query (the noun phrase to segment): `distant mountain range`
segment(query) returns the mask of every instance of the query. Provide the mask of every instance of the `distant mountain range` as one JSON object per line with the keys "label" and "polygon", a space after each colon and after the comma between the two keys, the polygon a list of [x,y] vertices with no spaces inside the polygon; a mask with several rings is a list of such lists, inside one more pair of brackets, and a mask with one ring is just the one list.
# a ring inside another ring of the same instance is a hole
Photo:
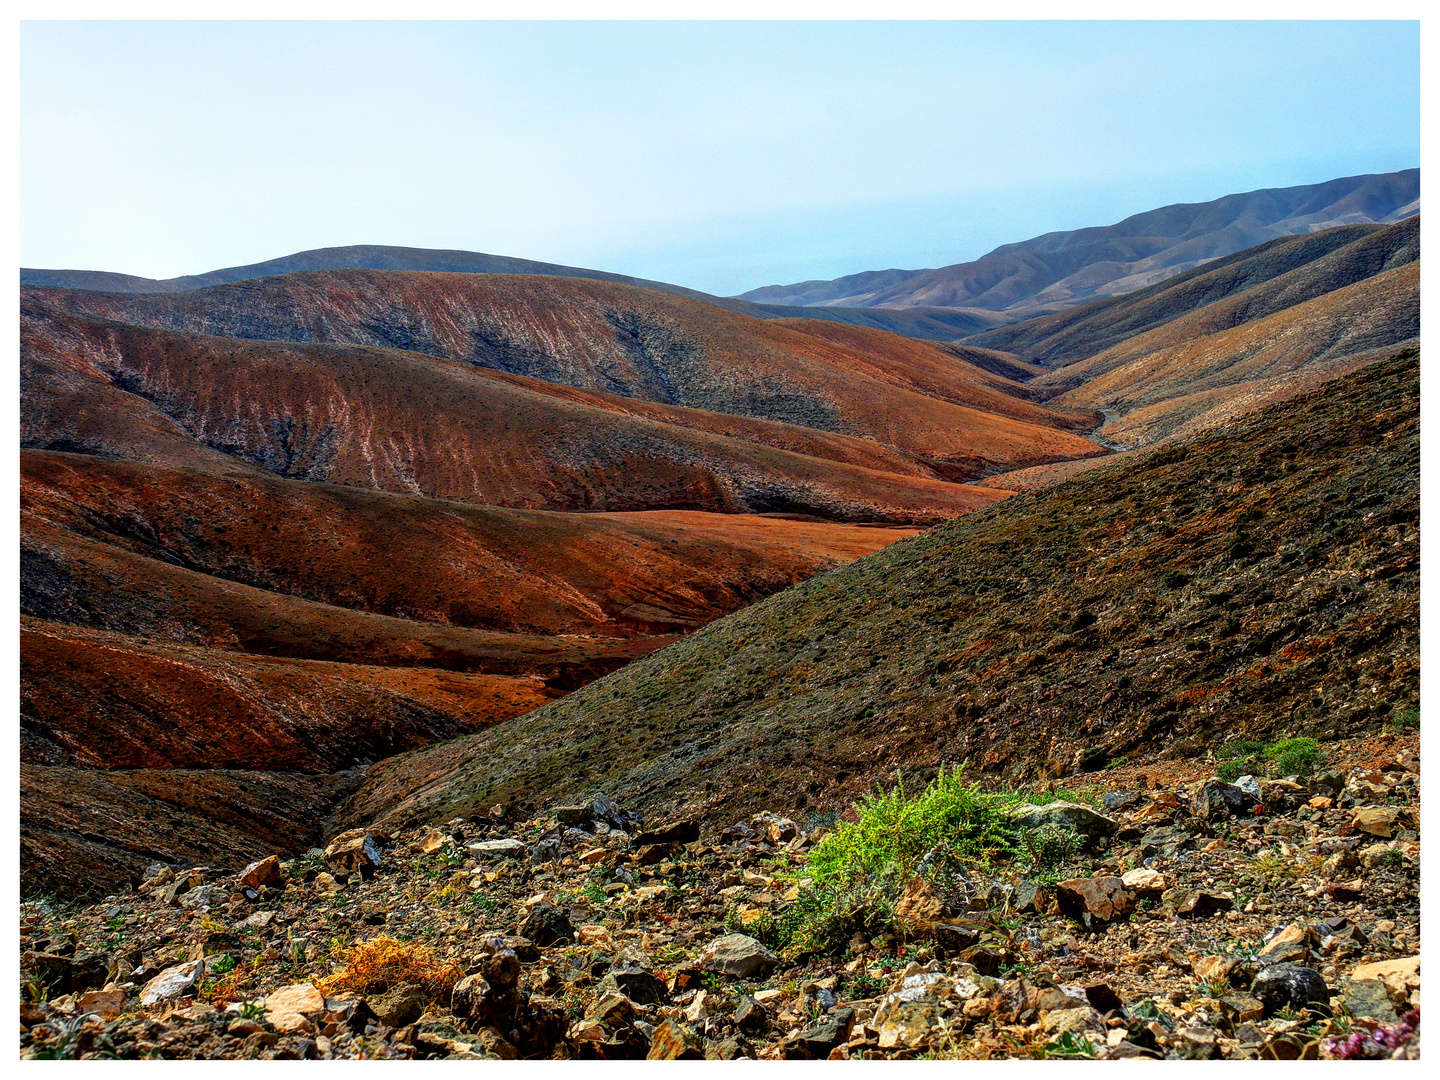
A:
{"label": "distant mountain range", "polygon": [[[157,294],[182,292],[217,285],[308,271],[361,269],[420,272],[523,275],[590,279],[638,286],[702,301],[751,317],[769,320],[794,316],[788,304],[766,305],[735,298],[721,297],[672,284],[590,269],[468,251],[370,245],[357,245],[309,250],[271,260],[170,279],[156,279],[107,271],[21,268],[21,284],[88,291],[127,294]],[[989,311],[937,309],[908,305],[896,311],[881,308],[845,309],[816,313],[811,317],[886,330],[921,339],[948,341],[1008,323],[1012,318]]]}
{"label": "distant mountain range", "polygon": [[1419,169],[1349,177],[1318,184],[1234,194],[1206,203],[1176,204],[1132,216],[1114,225],[1046,234],[1018,243],[1004,245],[977,260],[934,269],[868,271],[831,280],[769,286],[742,294],[740,299],[767,305],[805,306],[812,309],[937,307],[992,311],[1018,320],[1141,289],[1207,262],[1282,236],[1315,232],[1344,225],[1392,223],[1419,213]]}

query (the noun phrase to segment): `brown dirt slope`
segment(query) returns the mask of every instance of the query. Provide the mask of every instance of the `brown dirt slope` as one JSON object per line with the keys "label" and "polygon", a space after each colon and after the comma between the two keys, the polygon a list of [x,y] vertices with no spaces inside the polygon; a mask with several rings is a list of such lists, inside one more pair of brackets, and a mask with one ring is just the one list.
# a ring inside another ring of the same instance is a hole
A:
{"label": "brown dirt slope", "polygon": [[1208,332],[1208,328],[1225,322],[1228,312],[1213,310],[1244,302],[1242,297],[1220,302],[1125,344],[1035,380],[1037,385],[1084,382],[1055,399],[1070,404],[1099,408],[1115,414],[1099,434],[1119,445],[1147,445],[1174,434],[1213,426],[1244,408],[1287,397],[1373,361],[1400,346],[1419,342],[1419,263],[1411,263],[1255,320]]}
{"label": "brown dirt slope", "polygon": [[1210,321],[1210,330],[1257,318],[1419,259],[1419,216],[1390,226],[1354,225],[1277,239],[1239,252],[1122,297],[1099,301],[966,339],[966,344],[1010,351],[1049,367],[1058,367],[1101,352],[1162,325],[1233,296],[1244,295],[1243,302],[1224,308],[1229,320]]}
{"label": "brown dirt slope", "polygon": [[1333,738],[1363,732],[1418,701],[1419,354],[1412,350],[1253,416],[1236,427],[1119,462],[945,525],[760,602],[516,722],[378,764],[346,809],[346,819],[444,819],[454,810],[514,798],[543,806],[600,789],[657,814],[688,807],[717,822],[768,805],[841,805],[899,767],[922,773],[961,760],[1011,782],[1064,770],[1086,745],[1139,760],[1194,754],[1227,737],[1301,734]]}
{"label": "brown dirt slope", "polygon": [[[22,445],[229,470],[258,468],[284,476],[505,506],[566,510],[706,509],[727,512],[801,512],[848,520],[933,521],[986,504],[973,489],[936,479],[938,474],[981,475],[1015,465],[1104,453],[1096,444],[1068,432],[1027,424],[911,394],[931,415],[915,418],[914,445],[928,445],[933,460],[848,436],[596,394],[414,353],[387,349],[263,343],[159,332],[33,308],[26,316],[30,330],[69,365],[61,374],[30,349],[33,370],[46,369],[46,393],[22,394]],[[122,409],[111,390],[123,386]]]}
{"label": "brown dirt slope", "polygon": [[[605,282],[524,276],[421,274],[356,270],[285,275],[182,293],[146,296],[25,288],[24,297],[81,313],[164,329],[248,339],[363,345],[419,352],[589,391],[869,438],[897,450],[941,462],[1027,453],[1033,459],[1084,456],[1095,451],[1086,440],[1053,430],[1074,425],[1074,414],[1052,414],[1030,402],[1005,403],[993,375],[977,383],[973,367],[957,363],[931,365],[924,394],[878,372],[905,370],[911,339],[870,330],[865,351],[681,297]],[[982,410],[1000,403],[1024,416],[1018,421]],[[875,353],[883,348],[896,354],[877,365]]]}
{"label": "brown dirt slope", "polygon": [[[509,633],[632,636],[648,622],[674,627],[698,625],[819,572],[914,533],[915,529],[699,513],[567,514],[476,506],[260,476],[214,474],[26,450],[22,454],[22,515],[33,574],[22,573],[22,606],[38,615],[93,624],[101,596],[63,581],[43,547],[59,547],[66,533],[140,558],[127,589],[114,582],[104,592],[144,596],[141,562],[194,576],[374,615]],[[66,565],[83,563],[92,549],[69,545]],[[182,604],[174,614],[197,618],[200,612]],[[628,613],[639,606],[654,613],[649,620]]]}

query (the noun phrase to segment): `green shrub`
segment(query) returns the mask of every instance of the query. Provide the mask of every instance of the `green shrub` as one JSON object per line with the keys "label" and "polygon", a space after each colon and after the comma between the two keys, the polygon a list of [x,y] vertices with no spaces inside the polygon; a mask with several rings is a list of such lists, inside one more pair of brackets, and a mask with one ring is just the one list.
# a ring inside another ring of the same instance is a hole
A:
{"label": "green shrub", "polygon": [[1042,870],[1051,869],[1063,863],[1078,851],[1084,839],[1072,829],[1058,824],[1047,824],[1038,829],[1030,830],[1022,834],[1020,842],[1029,854],[1032,867]]}
{"label": "green shrub", "polygon": [[1263,759],[1270,763],[1274,774],[1280,776],[1309,776],[1323,760],[1323,754],[1315,740],[1306,736],[1277,741],[1265,747],[1262,752]]}
{"label": "green shrub", "polygon": [[1419,712],[1415,709],[1408,709],[1402,711],[1389,719],[1385,725],[1386,729],[1393,733],[1400,733],[1418,728],[1420,721]]}
{"label": "green shrub", "polygon": [[906,791],[901,777],[889,792],[879,788],[857,805],[858,821],[841,823],[811,852],[810,869],[815,882],[907,881],[915,875],[923,858],[932,865],[941,861],[988,863],[997,854],[1014,854],[1014,833],[1003,811],[1017,801],[1015,796],[999,796],[982,793],[977,785],[966,785],[961,770],[942,770],[920,795],[911,797]]}
{"label": "green shrub", "polygon": [[764,912],[747,923],[742,923],[733,909],[726,921],[727,930],[748,934],[768,947],[791,958],[807,955],[840,953],[858,931],[867,939],[896,929],[892,892],[870,881],[848,884],[819,884],[803,889],[798,899],[778,913]]}

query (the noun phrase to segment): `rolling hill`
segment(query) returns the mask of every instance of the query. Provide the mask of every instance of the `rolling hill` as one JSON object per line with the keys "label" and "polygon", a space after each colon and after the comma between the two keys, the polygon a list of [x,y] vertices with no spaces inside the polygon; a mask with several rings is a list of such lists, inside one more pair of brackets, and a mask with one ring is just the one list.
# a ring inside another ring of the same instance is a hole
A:
{"label": "rolling hill", "polygon": [[[169,279],[155,279],[109,271],[21,268],[21,284],[79,290],[140,294],[181,292],[208,286],[307,271],[357,269],[484,274],[517,274],[580,278],[628,284],[686,297],[761,319],[783,318],[793,314],[784,306],[774,306],[708,294],[672,284],[595,270],[460,250],[426,249],[377,245],[358,245],[308,250],[272,260]],[[946,340],[982,331],[1010,320],[1003,316],[979,309],[911,308],[821,312],[817,318],[877,328],[924,339]]]}
{"label": "rolling hill", "polygon": [[1387,224],[1419,212],[1419,169],[1343,178],[1319,184],[1235,194],[1205,203],[1171,205],[1129,217],[1113,225],[1047,234],[1000,247],[977,260],[936,269],[868,272],[835,279],[760,288],[741,295],[740,299],[775,305],[907,308],[914,306],[993,310],[1021,319],[1140,289],[1201,264],[1284,235],[1308,233],[1349,224]]}
{"label": "rolling hill", "polygon": [[1194,755],[1226,737],[1337,736],[1363,731],[1418,700],[1419,360],[1408,350],[1215,433],[1139,455],[949,523],[765,600],[513,722],[385,761],[372,768],[339,817],[346,823],[438,820],[504,800],[541,808],[599,790],[653,815],[696,814],[717,826],[763,806],[840,807],[900,769],[919,780],[947,762],[1013,781],[1066,774],[1082,748],[1135,757]]}

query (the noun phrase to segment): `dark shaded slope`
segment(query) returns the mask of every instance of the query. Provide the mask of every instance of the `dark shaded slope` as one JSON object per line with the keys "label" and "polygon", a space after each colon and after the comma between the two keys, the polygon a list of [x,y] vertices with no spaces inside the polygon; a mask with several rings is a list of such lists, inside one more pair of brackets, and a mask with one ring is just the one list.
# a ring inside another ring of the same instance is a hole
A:
{"label": "dark shaded slope", "polygon": [[1014,779],[1066,771],[1077,750],[1092,745],[1133,758],[1201,754],[1225,738],[1300,733],[1329,737],[1361,731],[1418,700],[1418,353],[1411,350],[1214,435],[1098,469],[1068,484],[1011,499],[781,593],[508,725],[381,763],[346,808],[347,819],[437,819],[513,796],[541,806],[599,789],[655,814],[685,807],[720,822],[762,805],[838,805],[901,767],[922,774],[950,761]]}
{"label": "dark shaded slope", "polygon": [[[1097,302],[970,337],[965,344],[1008,351],[1049,366],[1059,366],[1099,352],[1205,306],[1249,290],[1258,290],[1236,313],[1238,321],[1254,319],[1419,258],[1419,215],[1392,226],[1348,226],[1310,234],[1281,238],[1235,254],[1126,296]],[[1277,285],[1265,291],[1257,288],[1274,280]]]}

